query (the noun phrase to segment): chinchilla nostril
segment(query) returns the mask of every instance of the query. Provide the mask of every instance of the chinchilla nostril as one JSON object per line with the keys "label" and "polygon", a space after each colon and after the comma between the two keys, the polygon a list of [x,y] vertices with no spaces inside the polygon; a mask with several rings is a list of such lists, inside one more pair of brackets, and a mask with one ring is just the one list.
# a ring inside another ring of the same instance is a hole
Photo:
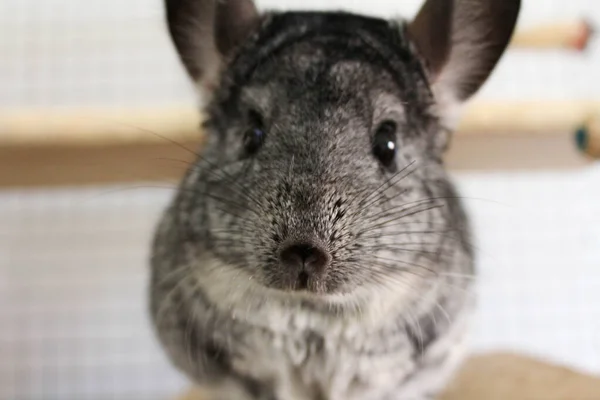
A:
{"label": "chinchilla nostril", "polygon": [[304,271],[309,274],[320,273],[324,271],[328,264],[330,256],[328,254],[325,250],[317,246],[310,244],[294,244],[283,249],[279,255],[284,266],[300,271]]}

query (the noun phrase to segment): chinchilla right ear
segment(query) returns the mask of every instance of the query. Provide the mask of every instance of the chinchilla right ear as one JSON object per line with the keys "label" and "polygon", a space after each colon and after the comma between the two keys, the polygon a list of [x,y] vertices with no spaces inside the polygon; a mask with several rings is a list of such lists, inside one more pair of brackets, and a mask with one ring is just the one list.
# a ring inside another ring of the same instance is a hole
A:
{"label": "chinchilla right ear", "polygon": [[188,73],[201,90],[204,89],[209,95],[216,84],[223,59],[229,56],[234,49],[245,39],[246,39],[259,23],[259,14],[253,0],[165,0],[167,22],[170,34],[180,57]]}
{"label": "chinchilla right ear", "polygon": [[506,49],[512,36],[520,9],[520,0],[427,0],[416,16],[408,25],[408,34],[427,68],[431,79],[432,88],[442,109],[442,114],[452,114],[454,110],[472,96],[486,81]]}

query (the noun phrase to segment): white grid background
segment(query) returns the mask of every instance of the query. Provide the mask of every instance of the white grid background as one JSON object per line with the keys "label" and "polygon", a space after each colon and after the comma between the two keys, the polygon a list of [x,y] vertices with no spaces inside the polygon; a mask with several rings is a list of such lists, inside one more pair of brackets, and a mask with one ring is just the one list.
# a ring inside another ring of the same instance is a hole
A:
{"label": "white grid background", "polygon": [[[156,218],[170,196],[170,190],[126,187],[115,192],[110,188],[0,191],[0,400],[167,399],[187,384],[169,365],[157,344],[146,317],[145,291],[149,242]],[[478,235],[482,281],[479,289],[480,307],[474,329],[473,350],[512,349],[544,357],[587,371],[600,373],[600,165],[570,172],[462,174],[456,177],[464,196],[494,201],[467,201]],[[85,105],[155,105],[194,100],[193,93],[173,52],[162,23],[161,0],[0,0],[0,108]],[[596,42],[588,55],[510,53],[479,98],[587,98],[600,96],[600,49]],[[600,24],[600,4],[595,0],[525,0],[521,25],[585,15]],[[377,0],[373,2],[339,0],[326,2],[326,8],[342,8],[382,15],[412,14],[420,1]],[[258,1],[262,7],[324,8],[321,0]]]}

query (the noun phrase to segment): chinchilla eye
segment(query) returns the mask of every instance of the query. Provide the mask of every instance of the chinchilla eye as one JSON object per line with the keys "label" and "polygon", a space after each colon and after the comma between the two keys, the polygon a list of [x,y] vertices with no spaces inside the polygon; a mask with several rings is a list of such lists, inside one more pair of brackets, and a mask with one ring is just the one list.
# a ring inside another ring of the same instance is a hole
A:
{"label": "chinchilla eye", "polygon": [[255,112],[251,112],[249,115],[249,121],[250,127],[245,131],[243,141],[244,149],[247,154],[251,155],[256,153],[260,148],[263,145],[266,135],[265,131],[263,126],[262,119],[259,114]]}
{"label": "chinchilla eye", "polygon": [[384,121],[378,128],[373,138],[372,149],[373,153],[383,166],[389,167],[394,163],[397,148],[396,137],[396,123],[392,121]]}
{"label": "chinchilla eye", "polygon": [[264,141],[265,135],[263,129],[254,127],[247,130],[244,135],[244,146],[246,153],[250,154],[255,154],[259,150],[262,145]]}

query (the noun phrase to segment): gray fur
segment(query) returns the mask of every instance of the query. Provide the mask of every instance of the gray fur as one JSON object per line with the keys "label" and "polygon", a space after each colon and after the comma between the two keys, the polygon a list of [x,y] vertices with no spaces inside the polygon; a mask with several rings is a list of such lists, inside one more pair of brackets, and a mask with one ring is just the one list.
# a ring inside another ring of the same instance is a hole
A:
{"label": "gray fur", "polygon": [[[424,64],[407,33],[405,24],[340,13],[292,13],[260,15],[246,38],[228,38],[242,44],[221,62],[225,65],[207,110],[207,141],[196,163],[190,168],[157,230],[152,261],[151,312],[159,337],[175,365],[212,394],[214,400],[421,400],[433,398],[448,380],[459,361],[472,299],[473,256],[467,219],[441,160],[448,134]],[[297,275],[282,267],[278,254],[285,245],[305,241],[320,244],[332,259],[323,275],[309,277],[306,290],[294,290]],[[374,158],[371,144],[377,127],[387,119],[397,124],[397,155],[392,166],[384,167]],[[243,155],[243,136],[250,123],[249,110],[261,114],[267,139],[255,155]],[[197,0],[169,0],[172,7]],[[172,29],[177,30],[178,19],[169,19]],[[209,34],[201,36],[197,39],[214,40]]]}

